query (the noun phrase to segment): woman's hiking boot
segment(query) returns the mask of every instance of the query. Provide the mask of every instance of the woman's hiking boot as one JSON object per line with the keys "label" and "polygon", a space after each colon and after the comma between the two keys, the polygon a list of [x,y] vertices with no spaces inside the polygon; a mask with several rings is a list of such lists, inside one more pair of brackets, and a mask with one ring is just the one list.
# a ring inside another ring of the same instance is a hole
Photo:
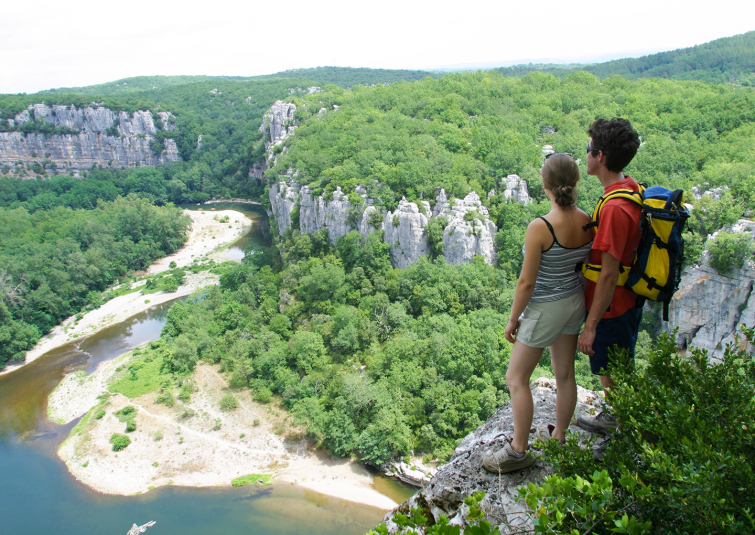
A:
{"label": "woman's hiking boot", "polygon": [[483,467],[490,472],[497,474],[503,474],[530,467],[536,460],[526,452],[520,458],[513,449],[510,443],[507,442],[502,449],[494,453],[483,458]]}

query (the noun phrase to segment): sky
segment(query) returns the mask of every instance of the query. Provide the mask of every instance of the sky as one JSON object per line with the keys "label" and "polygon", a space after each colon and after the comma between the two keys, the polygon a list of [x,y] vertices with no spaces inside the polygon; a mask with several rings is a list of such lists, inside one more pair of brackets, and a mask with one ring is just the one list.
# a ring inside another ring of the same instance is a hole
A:
{"label": "sky", "polygon": [[290,69],[324,66],[361,67],[396,69],[429,69],[467,65],[487,67],[534,62],[594,62],[682,48],[755,30],[755,0],[635,0],[631,2],[609,2],[570,0],[529,2],[505,0],[426,1],[402,0],[289,0],[282,2],[216,0],[200,2],[169,0],[132,0],[121,2],[97,0],[7,0],[0,16],[0,93],[29,93],[52,88],[93,85],[139,75],[218,75],[247,76],[268,74]]}

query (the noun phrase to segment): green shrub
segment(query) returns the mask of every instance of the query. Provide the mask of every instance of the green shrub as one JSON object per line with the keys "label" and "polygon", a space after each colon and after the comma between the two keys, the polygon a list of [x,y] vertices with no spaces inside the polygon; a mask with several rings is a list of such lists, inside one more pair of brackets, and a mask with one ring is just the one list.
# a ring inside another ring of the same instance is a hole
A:
{"label": "green shrub", "polygon": [[169,407],[173,407],[175,404],[175,398],[170,390],[166,390],[161,393],[155,398],[155,403],[164,404]]}
{"label": "green shrub", "polygon": [[117,433],[113,433],[111,436],[109,441],[112,445],[112,450],[117,452],[122,450],[126,448],[131,442],[130,438],[125,435]]}
{"label": "green shrub", "polygon": [[104,410],[100,410],[96,413],[95,418],[96,419],[98,420],[105,416],[105,414],[106,414]]}
{"label": "green shrub", "polygon": [[752,237],[749,233],[743,234],[732,234],[721,230],[716,237],[709,242],[708,247],[710,265],[716,269],[720,274],[725,275],[729,273],[734,269],[741,269],[747,259],[751,256],[753,248]]}
{"label": "green shrub", "polygon": [[137,409],[133,406],[128,405],[119,410],[113,414],[118,417],[119,420],[123,422],[127,422],[135,418],[137,413]]}
{"label": "green shrub", "polygon": [[269,403],[272,399],[272,391],[268,388],[263,386],[258,388],[257,388],[254,394],[254,399],[261,403]]}
{"label": "green shrub", "polygon": [[154,440],[156,441],[160,441],[164,438],[164,434],[162,430],[159,430],[154,433]]}
{"label": "green shrub", "polygon": [[227,394],[221,399],[220,403],[220,407],[222,411],[230,411],[235,409],[238,407],[238,403],[235,397],[231,394]]}
{"label": "green shrub", "polygon": [[[626,508],[641,522],[651,522],[656,533],[709,533],[734,534],[752,532],[755,528],[755,473],[752,460],[755,453],[755,439],[751,425],[755,418],[755,359],[737,343],[727,346],[722,362],[711,365],[706,351],[693,348],[685,358],[678,353],[673,337],[665,333],[660,335],[653,350],[647,356],[646,369],[613,369],[610,374],[617,384],[607,397],[621,425],[621,432],[615,435],[605,453],[603,465],[609,478],[622,484],[612,487],[614,510]],[[589,450],[582,450],[575,440],[568,440],[565,448],[549,444],[545,446],[546,457],[560,477],[580,477],[586,481],[594,469]],[[745,328],[745,336],[752,344],[754,331]],[[636,486],[634,494],[623,484],[630,481]],[[614,527],[607,523],[599,533]]]}
{"label": "green shrub", "polygon": [[126,425],[126,429],[125,429],[127,433],[130,433],[136,430],[136,426],[135,422],[131,421],[128,421]]}

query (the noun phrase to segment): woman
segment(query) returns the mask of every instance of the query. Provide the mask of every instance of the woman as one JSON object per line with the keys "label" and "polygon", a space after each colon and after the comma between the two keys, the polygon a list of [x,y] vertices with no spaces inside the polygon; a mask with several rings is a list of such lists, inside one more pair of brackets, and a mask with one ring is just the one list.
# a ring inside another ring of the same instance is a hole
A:
{"label": "woman", "polygon": [[503,449],[484,458],[483,463],[486,469],[495,473],[505,473],[531,466],[535,459],[527,453],[529,432],[533,417],[533,401],[529,386],[531,375],[538,363],[544,348],[550,347],[552,368],[557,382],[556,425],[538,429],[537,437],[546,440],[552,438],[563,441],[576,405],[577,393],[574,371],[574,362],[578,336],[585,317],[584,290],[576,264],[587,258],[592,242],[592,230],[584,231],[583,226],[591,221],[590,216],[575,206],[576,186],[579,179],[578,166],[569,154],[552,154],[546,161],[541,171],[545,192],[551,203],[551,210],[546,216],[535,219],[528,226],[525,239],[524,262],[516,290],[510,318],[505,330],[506,339],[514,344],[506,377],[511,396],[511,402],[514,419],[514,437]]}

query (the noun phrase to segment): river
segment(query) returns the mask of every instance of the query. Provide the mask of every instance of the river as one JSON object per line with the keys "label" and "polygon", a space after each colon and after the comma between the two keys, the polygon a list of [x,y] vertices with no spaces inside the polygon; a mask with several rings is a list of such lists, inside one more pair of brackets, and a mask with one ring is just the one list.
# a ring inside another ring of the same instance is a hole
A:
{"label": "river", "polygon": [[[47,417],[47,398],[65,374],[82,369],[92,371],[100,362],[114,358],[136,347],[158,338],[172,301],[151,309],[84,340],[58,348],[11,373],[0,377],[0,533],[4,535],[38,535],[45,534],[78,535],[116,535],[126,533],[133,523],[144,524],[153,519],[158,523],[147,531],[148,535],[226,535],[299,534],[362,534],[376,525],[386,512],[375,508],[322,495],[294,485],[280,483],[261,489],[251,486],[236,488],[227,487],[197,488],[163,487],[138,496],[113,496],[100,494],[77,482],[55,452],[76,422],[65,425],[53,424]],[[214,204],[211,208],[239,210],[256,221],[249,234],[229,250],[229,256],[243,254],[244,247],[269,244],[265,212],[257,206]],[[374,488],[400,503],[414,493],[410,486],[376,475]]]}

